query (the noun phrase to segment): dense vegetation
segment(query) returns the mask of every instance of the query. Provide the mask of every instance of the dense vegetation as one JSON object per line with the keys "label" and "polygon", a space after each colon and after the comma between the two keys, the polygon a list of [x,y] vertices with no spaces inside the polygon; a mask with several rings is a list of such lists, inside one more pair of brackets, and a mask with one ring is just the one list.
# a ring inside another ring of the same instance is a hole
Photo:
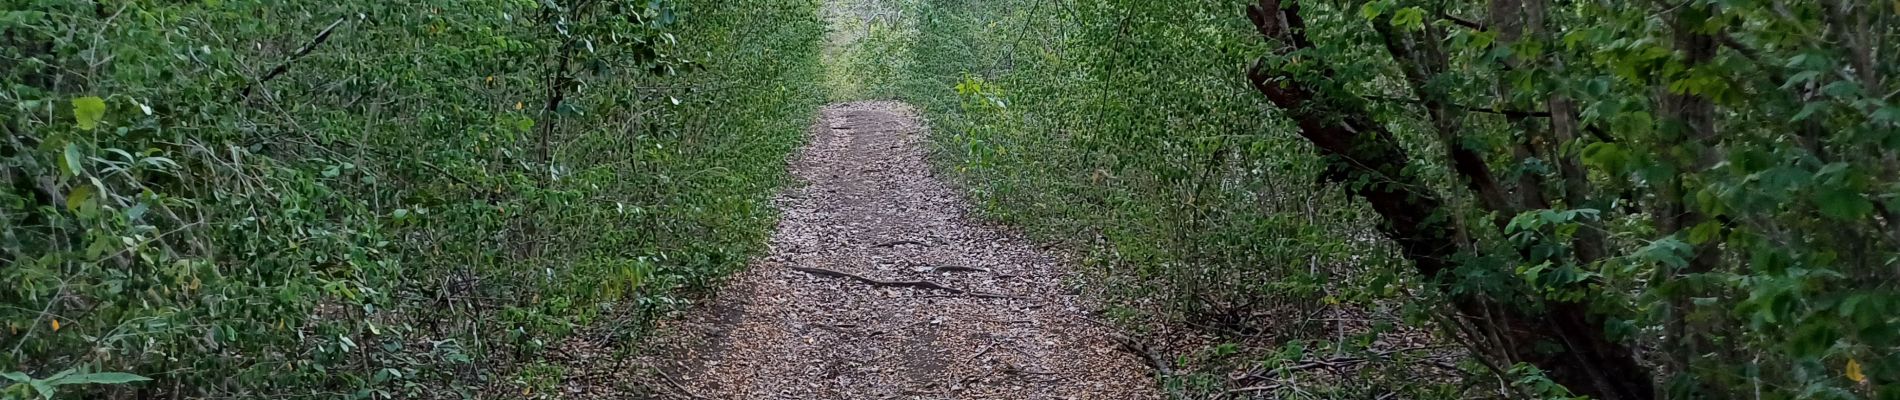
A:
{"label": "dense vegetation", "polygon": [[1604,1],[1226,0],[1180,2],[1124,0],[544,0],[258,1],[0,0],[0,185],[0,397],[379,398],[552,397],[569,372],[544,357],[548,347],[583,330],[634,346],[654,318],[715,284],[758,250],[773,218],[766,201],[819,102],[891,97],[914,103],[933,123],[938,160],[993,217],[1079,251],[1087,268],[1075,283],[1110,303],[1109,316],[1172,353],[1165,388],[1185,398],[1900,399],[1900,67],[1900,3],[1841,0]]}
{"label": "dense vegetation", "polygon": [[0,185],[0,389],[0,398],[459,398],[483,395],[552,396],[565,371],[544,361],[542,350],[582,328],[597,335],[636,340],[652,317],[737,269],[761,244],[773,221],[767,195],[782,182],[782,164],[821,101],[819,50],[824,33],[815,1],[559,0],[254,1],[5,0],[0,7]]}
{"label": "dense vegetation", "polygon": [[[1103,286],[1128,318],[1157,314],[1216,338],[1201,349],[1178,349],[1186,371],[1168,384],[1188,396],[1523,398],[1900,398],[1900,295],[1894,274],[1900,266],[1900,108],[1891,55],[1900,50],[1894,4],[1845,1],[1705,1],[1616,3],[1533,0],[1451,1],[905,1],[863,2],[895,18],[868,18],[856,75],[867,95],[910,99],[933,119],[946,163],[995,216],[1086,250]],[[1407,356],[1434,351],[1401,344],[1422,332],[1463,349],[1465,360],[1453,368]],[[1328,379],[1305,374],[1314,368],[1352,374]]]}

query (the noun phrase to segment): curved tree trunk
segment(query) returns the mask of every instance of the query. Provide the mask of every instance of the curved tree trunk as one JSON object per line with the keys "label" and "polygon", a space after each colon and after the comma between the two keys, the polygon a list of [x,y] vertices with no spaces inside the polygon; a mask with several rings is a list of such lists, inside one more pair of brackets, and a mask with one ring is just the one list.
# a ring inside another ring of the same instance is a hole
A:
{"label": "curved tree trunk", "polygon": [[[1452,260],[1459,250],[1460,229],[1434,189],[1422,185],[1406,171],[1415,165],[1389,131],[1368,116],[1364,99],[1340,97],[1314,82],[1297,80],[1290,74],[1272,69],[1263,59],[1248,70],[1254,87],[1297,123],[1299,134],[1319,149],[1328,163],[1329,179],[1345,183],[1351,193],[1365,199],[1382,218],[1381,232],[1396,242],[1421,275],[1441,283],[1456,265]],[[1632,349],[1607,337],[1604,316],[1580,302],[1535,299],[1508,299],[1500,304],[1476,294],[1452,295],[1452,307],[1485,336],[1497,338],[1497,353],[1509,363],[1523,362],[1539,367],[1552,380],[1580,395],[1612,400],[1647,400],[1656,397],[1650,371],[1636,362]],[[1262,0],[1248,11],[1251,19],[1268,42],[1283,52],[1312,48],[1297,1]],[[1457,168],[1472,189],[1488,200],[1487,207],[1507,207],[1503,194],[1491,193],[1496,183],[1488,174],[1475,174],[1483,165],[1464,165]],[[1513,305],[1528,300],[1538,300],[1544,310],[1533,314]],[[1332,71],[1322,67],[1321,79],[1331,79]],[[1454,165],[1462,164],[1457,149],[1453,149]],[[1447,108],[1456,108],[1428,98],[1423,100]]]}

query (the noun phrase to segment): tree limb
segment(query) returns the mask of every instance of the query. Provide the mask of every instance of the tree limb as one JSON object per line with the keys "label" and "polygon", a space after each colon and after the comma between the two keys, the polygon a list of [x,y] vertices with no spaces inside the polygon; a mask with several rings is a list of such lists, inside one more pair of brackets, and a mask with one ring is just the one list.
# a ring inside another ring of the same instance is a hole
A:
{"label": "tree limb", "polygon": [[293,63],[308,55],[317,47],[326,42],[336,28],[345,21],[347,17],[340,17],[316,35],[313,39],[271,70],[265,75],[243,89],[239,98],[248,98],[254,88],[279,76],[286,72]]}
{"label": "tree limb", "polygon": [[854,280],[875,286],[886,287],[908,287],[922,289],[940,290],[957,294],[965,294],[964,290],[949,287],[929,281],[884,281],[865,277],[853,274],[817,268],[797,267],[789,267],[793,270],[810,274],[824,276],[846,278]]}

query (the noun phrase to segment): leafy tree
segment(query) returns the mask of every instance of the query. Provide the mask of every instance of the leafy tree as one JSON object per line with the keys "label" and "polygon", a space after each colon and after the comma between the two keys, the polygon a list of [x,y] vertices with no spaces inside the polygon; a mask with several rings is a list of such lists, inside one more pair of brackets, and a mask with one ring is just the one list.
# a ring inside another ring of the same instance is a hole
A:
{"label": "leafy tree", "polygon": [[[1493,350],[1485,358],[1537,366],[1578,394],[1599,398],[1654,398],[1650,377],[1660,375],[1667,397],[1736,397],[1745,392],[1791,394],[1834,386],[1827,397],[1896,396],[1864,375],[1860,359],[1891,359],[1892,337],[1893,318],[1859,313],[1891,307],[1892,279],[1872,278],[1895,265],[1894,155],[1891,66],[1868,63],[1862,55],[1892,50],[1876,38],[1894,35],[1886,7],[1834,2],[1690,2],[1621,7],[1590,3],[1500,0],[1477,4],[1389,1],[1349,2],[1263,1],[1251,8],[1252,21],[1275,50],[1249,70],[1256,89],[1298,122],[1298,133],[1323,151],[1332,170],[1383,217],[1385,234],[1400,243],[1421,274],[1440,282],[1474,340]],[[1397,94],[1354,84],[1389,72],[1342,68],[1367,54],[1344,49],[1380,47],[1406,88]],[[1428,123],[1439,153],[1408,151],[1387,127],[1409,119]],[[1463,191],[1414,185],[1420,170],[1438,164],[1420,158],[1443,159]],[[1405,102],[1409,112],[1383,118],[1368,108],[1373,101]],[[1375,34],[1344,35],[1308,24],[1358,25]],[[1482,22],[1457,16],[1485,12]],[[1648,341],[1655,351],[1635,351]]]}
{"label": "leafy tree", "polygon": [[[1895,393],[1895,271],[1900,193],[1895,67],[1880,58],[1898,50],[1892,4],[1842,1],[1703,1],[1614,3],[1534,0],[1446,1],[1217,1],[1213,2],[892,0],[905,15],[877,45],[907,53],[886,94],[919,103],[938,128],[945,166],[968,184],[992,216],[1086,249],[1099,288],[1123,307],[1114,313],[1139,326],[1149,312],[1240,341],[1270,332],[1281,351],[1263,352],[1220,345],[1185,362],[1254,354],[1265,363],[1311,356],[1310,346],[1349,355],[1385,332],[1433,328],[1470,350],[1476,371],[1510,383],[1513,397],[1680,398],[1887,398]],[[1403,325],[1356,335],[1315,335],[1310,328],[1338,305],[1401,310],[1374,319]],[[1448,397],[1484,395],[1469,387],[1437,388],[1413,381],[1391,384]],[[1193,386],[1234,379],[1183,375],[1169,384],[1210,393],[1228,392]],[[1328,387],[1344,397],[1366,393]],[[1385,239],[1367,243],[1367,230]]]}

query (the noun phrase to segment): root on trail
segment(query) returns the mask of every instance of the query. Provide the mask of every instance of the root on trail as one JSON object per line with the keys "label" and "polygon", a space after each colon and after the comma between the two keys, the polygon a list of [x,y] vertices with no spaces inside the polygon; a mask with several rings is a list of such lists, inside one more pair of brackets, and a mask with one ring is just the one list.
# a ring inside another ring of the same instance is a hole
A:
{"label": "root on trail", "polygon": [[1090,318],[1078,318],[1093,323],[1105,329],[1105,333],[1120,346],[1122,350],[1143,358],[1146,363],[1155,370],[1158,384],[1168,389],[1175,398],[1188,398],[1178,388],[1168,387],[1167,381],[1175,375],[1171,364],[1161,353],[1154,350],[1142,342],[1127,334],[1122,333],[1120,329],[1106,323]]}
{"label": "root on trail", "polygon": [[906,287],[939,290],[959,294],[965,294],[964,290],[949,287],[929,281],[883,281],[843,272],[816,268],[798,267],[790,267],[791,269],[809,274],[851,279],[875,286],[884,287]]}
{"label": "root on trail", "polygon": [[986,268],[955,266],[936,266],[938,267],[933,267],[928,270],[930,272],[990,272],[992,271]]}

